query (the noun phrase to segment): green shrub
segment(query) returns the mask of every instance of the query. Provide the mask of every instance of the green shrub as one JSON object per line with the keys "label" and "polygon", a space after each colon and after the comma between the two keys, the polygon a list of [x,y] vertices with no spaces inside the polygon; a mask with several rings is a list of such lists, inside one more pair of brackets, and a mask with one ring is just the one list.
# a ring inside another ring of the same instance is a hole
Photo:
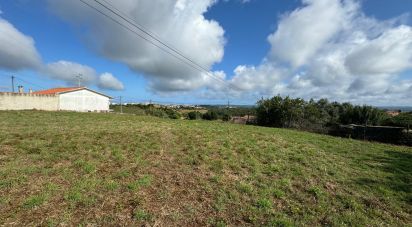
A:
{"label": "green shrub", "polygon": [[196,111],[191,111],[193,112],[189,112],[187,115],[187,119],[191,120],[195,120],[200,118],[201,114],[200,112]]}
{"label": "green shrub", "polygon": [[230,121],[231,120],[231,116],[229,114],[225,114],[222,116],[222,120],[225,121]]}
{"label": "green shrub", "polygon": [[204,113],[202,117],[205,120],[217,120],[218,118],[218,116],[216,112],[214,111],[209,111],[205,113]]}

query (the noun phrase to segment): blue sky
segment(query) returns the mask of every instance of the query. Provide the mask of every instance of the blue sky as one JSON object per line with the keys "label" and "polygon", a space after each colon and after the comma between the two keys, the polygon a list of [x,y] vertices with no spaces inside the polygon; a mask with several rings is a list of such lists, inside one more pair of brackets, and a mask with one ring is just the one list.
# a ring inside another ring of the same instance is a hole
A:
{"label": "blue sky", "polygon": [[[355,82],[366,83],[364,78],[375,78],[375,75],[367,75],[362,73],[372,71],[377,75],[383,75],[381,83],[376,85],[376,89],[381,89],[381,85],[390,81],[395,86],[403,86],[402,100],[395,104],[407,105],[410,92],[408,90],[411,77],[410,65],[382,72],[377,69],[359,70],[349,80],[346,90],[339,93],[330,92],[334,87],[322,87],[314,82],[320,79],[310,77],[310,72],[318,70],[307,58],[304,64],[293,65],[298,61],[290,56],[274,44],[284,38],[278,29],[279,24],[296,25],[296,23],[288,23],[288,19],[293,20],[293,12],[306,7],[316,7],[315,3],[304,4],[299,0],[255,0],[245,3],[239,0],[228,0],[213,4],[207,3],[209,8],[202,6],[192,6],[206,8],[198,12],[187,5],[185,9],[196,15],[204,15],[204,21],[217,21],[220,29],[224,31],[224,44],[219,44],[219,27],[209,26],[217,34],[213,37],[217,42],[211,41],[212,48],[225,51],[222,57],[213,57],[201,65],[207,65],[212,72],[222,71],[223,79],[242,88],[228,95],[232,102],[240,104],[251,104],[259,97],[268,97],[275,94],[320,98],[324,93],[327,98],[343,101],[376,104],[391,104],[390,100],[400,97],[388,93],[382,103],[378,101],[384,92],[356,91],[352,89]],[[36,50],[41,57],[42,64],[45,65],[63,60],[89,67],[95,70],[96,77],[107,71],[123,84],[124,90],[108,89],[91,82],[88,86],[114,96],[124,96],[126,100],[133,101],[153,100],[177,103],[226,103],[227,91],[213,85],[216,81],[209,85],[200,86],[194,85],[195,89],[179,88],[173,84],[173,88],[162,89],[170,84],[166,75],[153,75],[158,71],[130,63],[116,52],[107,54],[107,49],[100,49],[94,46],[90,39],[98,43],[100,37],[91,31],[90,27],[95,25],[87,21],[70,18],[59,10],[59,2],[64,6],[63,0],[56,1],[53,6],[50,1],[2,0],[0,3],[1,17],[22,34],[33,39]],[[412,1],[396,0],[365,0],[353,1],[361,7],[353,11],[376,21],[374,27],[385,27],[368,41],[372,43],[387,31],[394,30],[401,25],[410,26],[412,21],[408,15],[412,10]],[[0,90],[5,91],[10,90],[10,74],[34,84],[28,84],[18,79],[17,83],[34,89],[67,86],[68,82],[67,78],[51,75],[47,71],[24,67],[18,69],[2,68],[0,56]],[[262,77],[264,73],[269,84],[276,80],[270,87],[248,86],[235,81],[247,81]],[[321,48],[316,49],[317,54],[311,54],[309,59],[318,57],[323,59],[319,52],[327,52],[336,45],[329,45],[332,41],[324,41]],[[177,43],[179,50],[190,55],[190,51],[198,46]],[[289,89],[293,81],[299,81],[299,85],[311,83],[310,88],[301,88],[297,91]],[[143,41],[136,37],[127,39],[132,44]],[[270,34],[279,35],[273,42],[267,41]],[[169,80],[197,77],[189,75],[181,78],[176,73],[176,77]],[[149,24],[147,27],[156,33],[156,26]],[[185,68],[184,64],[178,62],[175,68]],[[397,20],[392,25],[384,24],[389,20]],[[173,41],[161,36],[162,39],[174,45]],[[234,72],[240,66],[246,66],[242,71]],[[348,31],[342,31],[339,37],[344,37]],[[75,8],[68,3],[67,11]],[[145,58],[144,53],[138,53],[139,58]],[[301,93],[302,89],[314,92]],[[209,50],[207,46],[198,52]],[[93,18],[100,18],[96,13]],[[294,42],[295,35],[289,42]],[[342,42],[334,41],[343,46]],[[146,5],[152,2],[146,0]],[[336,38],[337,34],[329,36]]]}

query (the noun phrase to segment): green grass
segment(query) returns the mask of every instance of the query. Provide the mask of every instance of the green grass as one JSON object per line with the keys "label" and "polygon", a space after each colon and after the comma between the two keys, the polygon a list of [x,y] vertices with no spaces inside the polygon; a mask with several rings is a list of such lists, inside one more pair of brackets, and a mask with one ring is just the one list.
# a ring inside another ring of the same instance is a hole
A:
{"label": "green grass", "polygon": [[32,226],[57,225],[139,226],[144,225],[177,226],[293,226],[297,225],[356,226],[410,226],[412,222],[412,148],[351,140],[289,130],[239,125],[217,122],[172,120],[143,116],[108,114],[21,111],[16,112],[0,112],[0,225]]}

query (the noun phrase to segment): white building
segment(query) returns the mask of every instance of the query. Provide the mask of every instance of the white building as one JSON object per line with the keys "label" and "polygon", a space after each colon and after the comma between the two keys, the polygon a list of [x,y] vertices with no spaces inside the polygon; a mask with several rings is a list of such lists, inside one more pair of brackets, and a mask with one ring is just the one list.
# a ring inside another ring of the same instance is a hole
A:
{"label": "white building", "polygon": [[90,112],[108,112],[109,110],[110,101],[111,97],[89,89],[85,87],[67,88],[57,88],[34,92],[24,93],[23,88],[19,87],[19,93],[11,92],[0,92],[0,110],[31,110],[35,109],[38,110],[57,111],[62,110],[67,111]]}
{"label": "white building", "polygon": [[87,112],[105,112],[109,111],[110,99],[112,99],[111,97],[101,93],[92,90],[85,87],[76,87],[72,88],[57,88],[45,90],[41,91],[33,92],[33,95],[52,95],[57,97],[58,101],[58,110],[68,111]]}

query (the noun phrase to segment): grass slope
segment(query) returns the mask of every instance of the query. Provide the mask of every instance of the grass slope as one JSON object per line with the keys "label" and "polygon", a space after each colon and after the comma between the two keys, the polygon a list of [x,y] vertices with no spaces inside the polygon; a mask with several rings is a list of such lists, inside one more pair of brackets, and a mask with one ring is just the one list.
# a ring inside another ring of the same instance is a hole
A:
{"label": "grass slope", "polygon": [[199,225],[228,226],[247,225],[373,225],[412,225],[412,199],[411,191],[412,171],[412,148],[357,141],[288,130],[228,124],[216,122],[171,120],[150,117],[126,115],[40,112],[0,112],[0,225],[35,225],[52,226],[60,224],[73,225],[87,224],[108,225],[139,225],[143,224],[164,226]]}

